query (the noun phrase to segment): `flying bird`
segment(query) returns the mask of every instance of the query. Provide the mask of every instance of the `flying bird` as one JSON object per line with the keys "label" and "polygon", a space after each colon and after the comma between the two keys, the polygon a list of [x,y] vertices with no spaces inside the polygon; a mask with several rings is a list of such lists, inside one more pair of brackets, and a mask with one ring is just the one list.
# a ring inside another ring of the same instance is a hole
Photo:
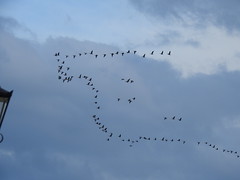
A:
{"label": "flying bird", "polygon": [[169,50],[168,55],[171,55],[171,51],[170,52]]}
{"label": "flying bird", "polygon": [[154,53],[154,51],[152,51],[151,54],[152,56]]}

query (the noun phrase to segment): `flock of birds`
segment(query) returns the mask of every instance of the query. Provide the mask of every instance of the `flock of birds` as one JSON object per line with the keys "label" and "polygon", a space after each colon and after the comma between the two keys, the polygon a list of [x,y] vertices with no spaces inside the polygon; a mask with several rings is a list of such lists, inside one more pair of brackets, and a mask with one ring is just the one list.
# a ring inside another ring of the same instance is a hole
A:
{"label": "flock of birds", "polygon": [[[132,54],[137,55],[137,51],[135,50],[133,51],[129,50],[125,52],[115,51],[117,52],[106,53],[99,55],[101,54],[95,54],[93,50],[89,51],[91,52],[83,52],[71,55],[65,55],[65,58],[70,58],[72,56],[73,59],[77,58],[79,55],[79,57],[89,55],[94,56],[96,58],[100,57],[107,58],[108,56],[112,57],[116,57],[114,56],[119,55],[124,56],[128,54]],[[153,56],[153,55],[157,54],[162,55],[167,54],[169,56],[171,55],[171,51],[166,52],[162,51],[161,52],[157,52],[153,50],[149,54],[145,53],[141,55],[142,58],[146,58],[149,55]],[[55,53],[55,56],[60,56],[60,52],[56,52],[58,53]]]}
{"label": "flock of birds", "polygon": [[[110,130],[102,120],[97,114],[92,114],[92,118],[94,123],[100,131],[106,134],[106,141],[110,141],[114,138],[126,143],[130,146],[128,147],[133,147],[134,145],[143,141],[155,141],[155,142],[159,141],[167,143],[168,142],[172,143],[174,142],[184,144],[188,143],[188,141],[184,139],[178,138],[175,139],[166,137],[154,137],[140,136],[136,138],[132,138],[126,137],[121,133],[117,134],[111,131]],[[57,67],[58,76],[58,80],[60,80],[64,83],[66,82],[67,83],[71,82],[74,78],[78,79],[84,82],[94,94],[93,95],[93,103],[98,113],[101,108],[100,104],[98,100],[100,93],[99,95],[99,90],[95,85],[93,79],[93,78],[88,75],[83,74],[79,74],[78,76],[69,75],[69,71],[71,67],[65,66],[65,60],[61,60],[61,56],[60,52],[55,53],[55,54],[57,62],[59,63]],[[196,141],[195,143],[197,146],[204,145],[215,150],[216,151],[221,151],[224,153],[228,153],[234,155],[238,158],[240,158],[240,154],[236,151],[230,149],[218,147],[218,146],[212,143],[205,141]],[[161,119],[165,121],[167,120],[178,121],[180,122],[184,119],[181,117],[176,117],[175,115],[171,117],[164,117]],[[126,83],[134,83],[134,80],[131,78],[121,78],[121,82],[122,81]],[[136,101],[136,97],[132,97],[132,98],[127,99],[128,104],[130,104]],[[94,55],[92,50],[91,52],[87,53],[88,52],[80,53],[79,54],[80,57],[82,54],[87,55],[87,54]],[[118,52],[112,53],[109,54],[113,57],[116,53],[116,55],[121,53],[117,51]],[[131,53],[136,54],[137,51],[130,51],[130,50],[126,52],[127,53]],[[122,98],[118,97],[117,96],[116,101],[118,102],[122,100]],[[151,51],[150,55],[153,55],[155,51]],[[66,55],[62,57],[68,58],[70,56]],[[169,51],[167,55],[171,55],[171,51]],[[107,54],[103,54],[103,58],[107,56]],[[164,55],[164,51],[163,52],[162,50],[160,54]],[[124,52],[121,52],[122,56],[125,54]],[[76,54],[71,57],[76,58]],[[95,54],[96,59],[99,56]],[[146,55],[145,53],[142,57],[144,58]]]}

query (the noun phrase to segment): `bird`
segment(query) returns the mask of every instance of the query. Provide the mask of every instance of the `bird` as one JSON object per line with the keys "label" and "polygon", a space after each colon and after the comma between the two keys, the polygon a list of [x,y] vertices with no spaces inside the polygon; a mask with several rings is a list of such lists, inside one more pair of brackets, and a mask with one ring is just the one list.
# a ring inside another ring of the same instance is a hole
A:
{"label": "bird", "polygon": [[80,79],[82,75],[80,73],[79,77]]}
{"label": "bird", "polygon": [[117,56],[119,52],[118,51],[114,54],[117,54]]}
{"label": "bird", "polygon": [[117,101],[120,101],[120,98],[117,98]]}
{"label": "bird", "polygon": [[181,118],[177,119],[180,121],[183,119]]}
{"label": "bird", "polygon": [[137,98],[133,97],[132,99],[135,100]]}
{"label": "bird", "polygon": [[201,142],[198,142],[198,146],[200,143]]}
{"label": "bird", "polygon": [[171,55],[171,51],[170,52],[169,50],[168,55]]}
{"label": "bird", "polygon": [[128,83],[130,81],[130,77],[127,81],[124,81]]}
{"label": "bird", "polygon": [[145,58],[145,55],[147,54],[145,54],[141,57]]}
{"label": "bird", "polygon": [[73,55],[73,58],[77,57],[75,56],[77,55]]}
{"label": "bird", "polygon": [[83,54],[79,53],[79,57],[80,56]]}
{"label": "bird", "polygon": [[94,98],[97,98],[97,96],[96,94]]}
{"label": "bird", "polygon": [[121,137],[121,133],[118,137],[120,138]]}
{"label": "bird", "polygon": [[103,57],[106,57],[106,54],[103,54]]}
{"label": "bird", "polygon": [[175,116],[173,116],[172,118],[174,121],[175,117]]}
{"label": "bird", "polygon": [[164,51],[163,51],[159,54],[163,55]]}
{"label": "bird", "polygon": [[96,100],[94,103],[97,104]]}
{"label": "bird", "polygon": [[111,53],[112,58],[114,55],[114,53]]}
{"label": "bird", "polygon": [[68,58],[68,55],[64,56],[67,58]]}
{"label": "bird", "polygon": [[134,51],[134,53],[135,55],[137,51]]}
{"label": "bird", "polygon": [[152,51],[151,54],[152,56],[154,53],[154,51]]}
{"label": "bird", "polygon": [[166,118],[168,117],[164,117],[164,120],[168,119]]}
{"label": "bird", "polygon": [[98,106],[97,109],[100,109],[100,106]]}
{"label": "bird", "polygon": [[98,55],[96,53],[95,57],[96,59]]}
{"label": "bird", "polygon": [[124,53],[124,52],[121,53],[123,57]]}
{"label": "bird", "polygon": [[93,50],[89,53],[92,55],[93,54]]}
{"label": "bird", "polygon": [[135,81],[131,80],[130,83],[133,83]]}
{"label": "bird", "polygon": [[67,70],[71,69],[69,68],[71,67],[67,67]]}
{"label": "bird", "polygon": [[130,99],[128,99],[128,102],[131,103],[133,101]]}
{"label": "bird", "polygon": [[128,50],[127,53],[130,53],[130,50]]}

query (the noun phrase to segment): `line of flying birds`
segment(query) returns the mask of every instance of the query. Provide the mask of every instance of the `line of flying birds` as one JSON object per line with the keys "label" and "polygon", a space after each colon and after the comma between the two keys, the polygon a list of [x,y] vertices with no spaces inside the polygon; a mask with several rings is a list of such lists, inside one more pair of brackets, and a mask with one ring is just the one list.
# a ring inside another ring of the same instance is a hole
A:
{"label": "line of flying birds", "polygon": [[[86,52],[70,55],[73,57],[71,58],[76,58],[77,56],[90,55],[94,56],[96,58],[100,57],[100,56],[104,58],[108,56],[112,57],[116,55],[119,55],[124,56],[126,54],[131,54],[129,53],[136,54],[137,52],[136,50],[130,51],[132,50],[129,50],[125,52],[115,51],[117,52],[106,53],[99,55],[101,54],[95,54],[93,50],[89,51],[91,52]],[[153,55],[157,53],[157,54],[164,55],[165,53],[164,51],[158,52],[157,52],[153,50],[152,52],[151,50],[151,52],[147,54],[145,53],[141,55],[144,59],[146,56],[147,55]],[[166,53],[169,57],[171,55],[171,51],[167,51]],[[60,52],[56,52],[58,53],[55,53],[55,56],[60,56]],[[69,55],[65,55],[65,58],[69,58],[71,56]]]}
{"label": "line of flying birds", "polygon": [[[126,137],[121,133],[119,134],[115,134],[115,133],[110,131],[108,127],[104,124],[100,117],[93,113],[92,117],[95,124],[98,128],[101,131],[107,135],[106,140],[109,141],[113,139],[114,137],[122,142],[124,142],[128,143],[129,147],[133,147],[135,143],[136,144],[144,141],[165,142],[176,142],[184,144],[188,143],[189,142],[185,140],[180,138],[172,139],[174,138],[160,137],[154,137],[140,136],[136,138],[132,138]],[[99,91],[95,86],[93,82],[93,78],[87,75],[79,74],[79,76],[77,76],[77,79],[84,81],[86,86],[90,87],[93,93],[94,91],[93,98],[93,102],[97,110],[100,110],[101,108],[100,104],[98,100],[99,95]],[[57,59],[60,64],[58,66],[58,79],[63,81],[64,82],[71,82],[75,76],[69,74],[70,67],[64,67],[64,61],[60,61],[60,59]],[[240,156],[237,151],[232,150],[224,148],[221,148],[214,144],[204,141],[206,142],[200,141],[196,141],[195,144],[199,146],[200,145],[204,145],[217,151],[220,151],[234,155],[238,158],[240,158]],[[177,118],[176,116],[168,117],[164,116],[163,120],[173,120],[182,121],[182,117]],[[127,83],[134,83],[134,80],[130,78],[122,78],[121,80]],[[131,98],[127,99],[129,105],[130,104],[136,100],[136,96]],[[60,56],[60,52],[56,53],[55,52],[55,56]],[[122,99],[119,97],[115,99],[118,102]],[[126,52],[130,54],[130,50]],[[133,51],[134,55],[137,51]],[[93,54],[93,51],[91,51],[90,54]],[[150,53],[152,54],[155,52],[153,51]],[[171,53],[171,51],[169,51],[169,56]]]}

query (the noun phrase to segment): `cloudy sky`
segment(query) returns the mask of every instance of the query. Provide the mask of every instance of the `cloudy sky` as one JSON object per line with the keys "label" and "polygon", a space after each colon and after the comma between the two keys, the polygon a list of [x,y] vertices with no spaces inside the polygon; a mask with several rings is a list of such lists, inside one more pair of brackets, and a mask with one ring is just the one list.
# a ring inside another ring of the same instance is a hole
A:
{"label": "cloudy sky", "polygon": [[[121,0],[117,1],[105,0],[101,1],[93,0],[54,0],[50,1],[26,0],[1,0],[0,5],[0,86],[5,89],[14,91],[1,131],[5,139],[0,145],[0,179],[7,180],[23,179],[46,180],[76,179],[97,180],[157,180],[161,179],[176,180],[212,180],[239,179],[240,153],[240,110],[240,49],[240,21],[238,17],[240,13],[239,0],[181,0]],[[65,77],[72,77],[71,81]],[[166,54],[171,50],[171,55]],[[59,56],[54,55],[59,52]]]}

